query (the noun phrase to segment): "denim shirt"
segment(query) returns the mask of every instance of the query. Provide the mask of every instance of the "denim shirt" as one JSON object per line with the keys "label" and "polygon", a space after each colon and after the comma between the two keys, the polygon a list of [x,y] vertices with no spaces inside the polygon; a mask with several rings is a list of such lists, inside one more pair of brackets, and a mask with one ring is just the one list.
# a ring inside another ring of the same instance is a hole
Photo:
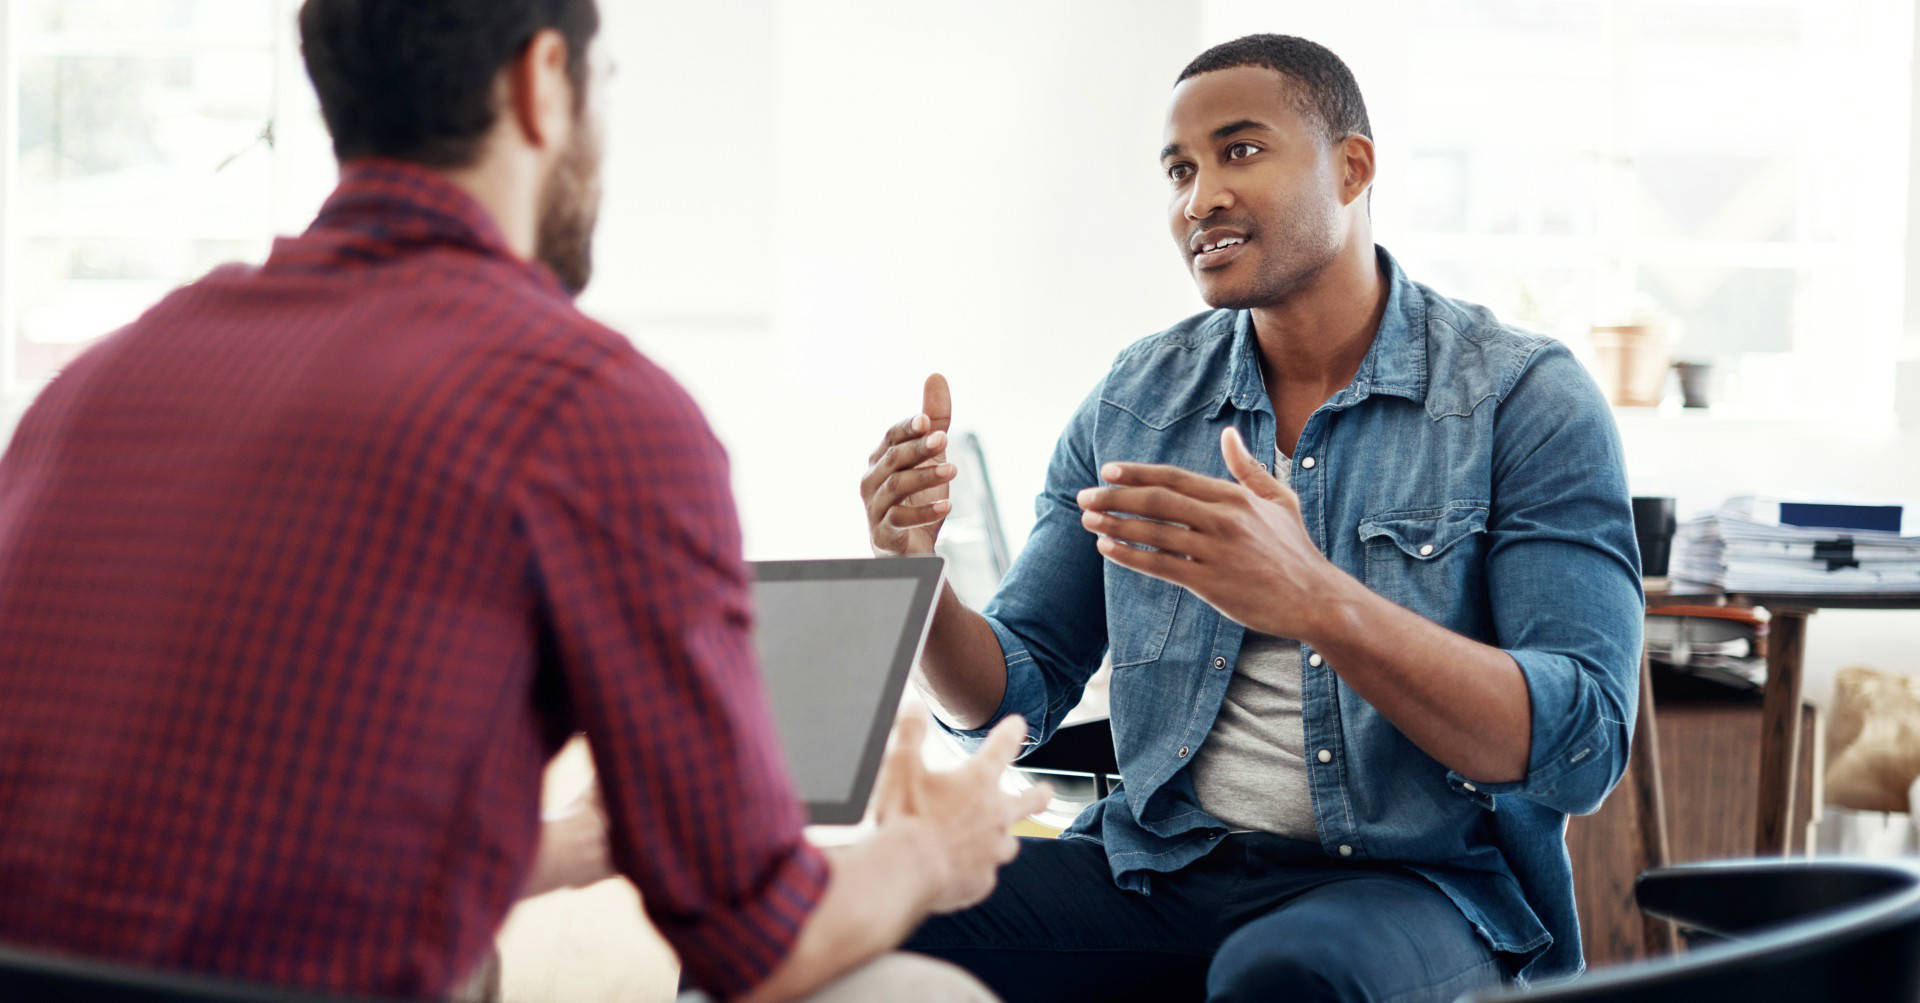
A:
{"label": "denim shirt", "polygon": [[[1303,719],[1316,830],[1330,858],[1398,863],[1437,885],[1523,980],[1572,975],[1584,968],[1564,833],[1567,815],[1594,812],[1625,770],[1635,714],[1644,607],[1621,448],[1607,405],[1593,382],[1560,342],[1507,328],[1483,308],[1450,300],[1408,279],[1384,249],[1378,257],[1390,290],[1378,331],[1353,381],[1312,413],[1293,453],[1291,475],[1306,527],[1326,557],[1381,595],[1451,630],[1509,652],[1530,689],[1531,746],[1524,780],[1485,784],[1440,765],[1301,646]],[[1182,588],[1103,561],[1074,501],[1107,461],[1157,462],[1228,478],[1218,445],[1223,426],[1236,426],[1256,457],[1275,456],[1276,424],[1247,311],[1205,312],[1127,348],[1070,420],[1052,456],[1031,537],[984,614],[998,637],[1008,670],[1004,699],[993,720],[1017,712],[1030,722],[1029,744],[1046,742],[1110,651],[1112,730],[1123,783],[1080,816],[1063,836],[1101,841],[1119,887],[1150,894],[1152,874],[1176,871],[1209,852],[1226,827],[1199,806],[1187,764],[1209,734],[1240,652],[1245,629]]]}

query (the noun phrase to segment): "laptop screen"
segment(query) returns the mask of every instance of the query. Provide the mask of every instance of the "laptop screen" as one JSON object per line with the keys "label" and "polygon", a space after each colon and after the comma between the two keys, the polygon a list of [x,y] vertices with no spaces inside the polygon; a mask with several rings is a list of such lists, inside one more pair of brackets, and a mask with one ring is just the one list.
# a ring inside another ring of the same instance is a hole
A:
{"label": "laptop screen", "polygon": [[801,799],[807,803],[813,822],[853,822],[863,813],[882,751],[931,611],[941,567],[938,557],[879,560],[763,562],[755,563],[756,645],[777,727]]}

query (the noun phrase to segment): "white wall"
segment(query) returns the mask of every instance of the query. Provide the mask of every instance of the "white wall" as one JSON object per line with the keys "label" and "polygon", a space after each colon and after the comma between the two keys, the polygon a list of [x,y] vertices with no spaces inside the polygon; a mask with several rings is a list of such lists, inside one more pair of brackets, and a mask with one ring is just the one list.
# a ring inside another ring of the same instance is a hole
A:
{"label": "white wall", "polygon": [[[1054,436],[1119,348],[1201,308],[1162,224],[1165,190],[1156,166],[1165,93],[1199,41],[1198,4],[1149,0],[1094,5],[1063,0],[1005,0],[939,8],[864,0],[797,0],[678,8],[669,23],[609,9],[607,41],[620,62],[600,277],[583,305],[623,329],[691,386],[731,449],[749,553],[758,558],[866,553],[857,482],[885,426],[917,410],[922,377],[942,370],[954,387],[957,424],[983,435],[1010,530],[1021,539]],[[690,252],[661,252],[659,241],[717,232]]]}

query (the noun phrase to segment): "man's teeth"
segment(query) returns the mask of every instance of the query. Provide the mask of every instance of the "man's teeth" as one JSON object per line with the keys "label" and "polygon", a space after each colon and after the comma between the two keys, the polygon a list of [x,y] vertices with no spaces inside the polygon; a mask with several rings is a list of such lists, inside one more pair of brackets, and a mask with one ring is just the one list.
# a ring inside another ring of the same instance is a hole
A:
{"label": "man's teeth", "polygon": [[1209,253],[1233,245],[1244,243],[1244,238],[1233,237],[1223,239],[1217,242],[1204,245],[1201,249],[1201,253]]}

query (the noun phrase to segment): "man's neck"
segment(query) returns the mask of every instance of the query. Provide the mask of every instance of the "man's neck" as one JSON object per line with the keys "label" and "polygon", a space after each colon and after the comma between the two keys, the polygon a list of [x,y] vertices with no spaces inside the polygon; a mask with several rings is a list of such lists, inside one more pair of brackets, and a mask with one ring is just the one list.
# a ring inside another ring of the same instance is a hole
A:
{"label": "man's neck", "polygon": [[1253,309],[1252,318],[1271,397],[1306,395],[1316,404],[1352,381],[1378,329],[1388,292],[1370,239],[1357,239],[1283,302]]}
{"label": "man's neck", "polygon": [[496,156],[483,158],[471,166],[442,169],[441,173],[447,180],[473,197],[490,215],[510,250],[523,260],[531,260],[536,250],[537,212],[537,182],[529,180],[533,165]]}

